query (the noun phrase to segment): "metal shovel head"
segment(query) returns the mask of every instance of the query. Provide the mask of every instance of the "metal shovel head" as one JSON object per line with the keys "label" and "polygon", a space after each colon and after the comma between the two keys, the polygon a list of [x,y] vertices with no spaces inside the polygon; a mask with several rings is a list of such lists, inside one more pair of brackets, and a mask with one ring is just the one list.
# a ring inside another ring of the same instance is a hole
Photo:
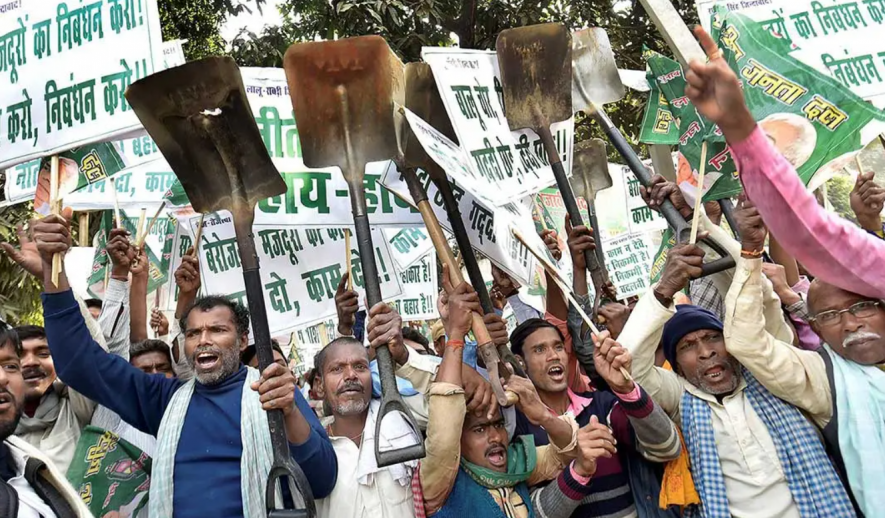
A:
{"label": "metal shovel head", "polygon": [[593,201],[599,191],[612,187],[613,183],[609,172],[605,141],[598,139],[588,139],[575,144],[573,160],[573,175],[571,179],[571,185],[576,196],[582,197],[588,201]]}
{"label": "metal shovel head", "polygon": [[286,185],[269,157],[252,114],[239,70],[233,59],[225,57],[214,57],[192,62],[151,75],[132,84],[125,92],[127,100],[179,179],[195,211],[205,213],[223,209],[234,210],[235,201],[247,202],[249,208],[259,201],[286,192]]}
{"label": "metal shovel head", "polygon": [[[362,36],[334,41],[297,43],[290,46],[285,55],[284,66],[299,133],[305,165],[312,168],[340,166],[348,182],[363,178],[365,163],[393,159],[398,155],[394,108],[395,103],[404,104],[403,66],[382,37],[376,36]],[[348,149],[353,154],[348,158]]]}
{"label": "metal shovel head", "polygon": [[605,30],[601,28],[590,28],[577,31],[572,34],[573,49],[573,80],[572,99],[574,111],[592,112],[592,103],[601,106],[621,100],[625,95],[626,91],[620,77],[610,41]]}
{"label": "metal shovel head", "polygon": [[507,120],[511,130],[530,128],[537,130],[554,122],[567,120],[573,116],[571,88],[572,66],[572,50],[571,35],[564,25],[551,23],[504,30],[499,35],[496,42],[496,49],[502,78]]}
{"label": "metal shovel head", "polygon": [[[435,129],[457,144],[458,140],[435,82],[432,70],[428,64],[421,62],[413,62],[405,65],[405,107],[422,119]],[[410,126],[405,122],[402,132],[401,146],[407,165],[424,168],[436,180],[442,174],[441,179],[445,180],[445,173],[432,160],[414,134]]]}

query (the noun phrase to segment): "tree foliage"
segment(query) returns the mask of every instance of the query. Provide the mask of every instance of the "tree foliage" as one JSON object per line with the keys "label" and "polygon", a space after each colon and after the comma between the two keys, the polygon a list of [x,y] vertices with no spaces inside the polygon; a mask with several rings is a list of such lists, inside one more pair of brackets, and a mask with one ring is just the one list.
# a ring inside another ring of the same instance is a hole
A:
{"label": "tree foliage", "polygon": [[[667,47],[638,0],[578,0],[571,2],[560,0],[543,0],[535,3],[506,0],[286,0],[279,8],[284,20],[282,26],[264,29],[261,34],[243,33],[232,44],[231,53],[242,66],[281,66],[286,48],[293,42],[341,38],[371,34],[382,35],[405,62],[420,60],[421,47],[458,45],[464,48],[494,49],[496,36],[504,29],[540,23],[561,22],[573,30],[592,26],[605,28],[614,47],[619,68],[644,71],[645,66],[642,56],[643,46],[668,54]],[[637,139],[647,94],[629,91],[624,100],[607,108],[612,119],[633,143]],[[674,0],[674,5],[689,25],[697,23],[697,14],[693,0]],[[577,118],[576,129],[578,140],[601,135],[588,118]]]}
{"label": "tree foliage", "polygon": [[226,45],[221,33],[221,27],[229,16],[235,16],[244,12],[250,12],[254,8],[261,9],[266,0],[159,0],[158,5],[162,31],[164,41],[179,39],[188,40],[184,47],[185,56],[189,61],[211,56],[224,55]]}

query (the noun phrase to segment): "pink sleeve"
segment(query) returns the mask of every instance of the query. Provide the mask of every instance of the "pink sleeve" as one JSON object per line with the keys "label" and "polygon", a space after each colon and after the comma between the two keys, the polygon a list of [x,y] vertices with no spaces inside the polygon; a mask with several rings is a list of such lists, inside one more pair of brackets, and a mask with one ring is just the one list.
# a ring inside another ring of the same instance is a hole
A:
{"label": "pink sleeve", "polygon": [[827,212],[805,188],[795,170],[771,144],[758,126],[747,139],[731,147],[747,195],[755,204],[769,229],[786,251],[815,276],[826,282],[851,292],[875,298],[885,298],[885,270],[881,266],[885,260],[885,241],[877,239],[849,222]]}

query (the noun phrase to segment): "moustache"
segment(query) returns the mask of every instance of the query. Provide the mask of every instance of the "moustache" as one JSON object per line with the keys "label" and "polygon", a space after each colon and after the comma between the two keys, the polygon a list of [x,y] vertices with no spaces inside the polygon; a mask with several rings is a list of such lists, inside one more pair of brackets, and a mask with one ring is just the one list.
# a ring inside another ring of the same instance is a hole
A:
{"label": "moustache", "polygon": [[858,345],[869,340],[877,340],[881,339],[881,336],[875,333],[866,331],[856,331],[848,334],[843,340],[843,348],[849,348]]}
{"label": "moustache", "polygon": [[505,452],[506,452],[506,448],[501,443],[495,442],[486,448],[484,455],[488,456],[490,454],[494,451],[499,449],[504,451]]}
{"label": "moustache", "polygon": [[0,389],[0,402],[7,402],[5,401],[11,402],[14,406],[18,406],[18,402],[14,395],[10,391],[6,389]]}
{"label": "moustache", "polygon": [[39,366],[30,366],[22,369],[22,377],[26,379],[34,377],[45,377],[48,375],[43,368]]}
{"label": "moustache", "polygon": [[347,391],[357,391],[360,393],[364,393],[364,387],[359,382],[353,381],[348,381],[340,388],[336,391],[336,395],[339,395]]}
{"label": "moustache", "polygon": [[715,359],[717,360],[699,361],[697,369],[698,374],[702,375],[708,370],[715,367],[722,367],[726,371],[733,371],[733,365],[726,359]]}

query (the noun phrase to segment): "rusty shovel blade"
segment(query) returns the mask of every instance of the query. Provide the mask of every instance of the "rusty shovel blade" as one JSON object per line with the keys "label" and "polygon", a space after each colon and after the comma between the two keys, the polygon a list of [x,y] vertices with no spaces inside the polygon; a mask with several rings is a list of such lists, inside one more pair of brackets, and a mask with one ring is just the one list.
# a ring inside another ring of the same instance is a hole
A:
{"label": "rusty shovel blade", "polygon": [[566,121],[573,116],[571,88],[572,66],[572,49],[571,36],[564,25],[551,23],[504,30],[498,36],[496,46],[503,86],[507,120],[511,130],[531,128],[540,134],[543,128],[549,128],[551,122]]}
{"label": "rusty shovel blade", "polygon": [[296,43],[289,48],[283,60],[293,106],[296,117],[305,165],[312,168],[339,166],[349,183],[361,184],[366,163],[394,159],[398,153],[394,115],[394,103],[404,104],[402,64],[380,36],[362,36],[335,41]]}
{"label": "rusty shovel blade", "polygon": [[575,195],[583,198],[588,201],[595,200],[596,194],[600,191],[612,187],[613,183],[609,172],[606,148],[605,142],[599,139],[589,139],[575,143],[571,183]]}
{"label": "rusty shovel blade", "polygon": [[574,111],[592,112],[594,103],[599,106],[619,101],[624,97],[626,92],[619,75],[617,66],[609,38],[605,30],[601,28],[587,28],[572,33],[573,69],[572,101]]}
{"label": "rusty shovel blade", "polygon": [[153,74],[132,84],[124,93],[128,101],[182,184],[195,211],[205,213],[223,210],[251,209],[258,201],[285,193],[286,185],[267,153],[247,100],[240,72],[233,59],[225,57],[214,57],[192,62]]}
{"label": "rusty shovel blade", "polygon": [[[457,144],[458,140],[436,85],[431,67],[422,61],[405,64],[405,107],[452,141]],[[428,172],[434,181],[447,181],[445,172],[432,160],[414,134],[409,124],[403,120],[401,132],[401,146],[405,161],[408,167],[419,167]]]}

